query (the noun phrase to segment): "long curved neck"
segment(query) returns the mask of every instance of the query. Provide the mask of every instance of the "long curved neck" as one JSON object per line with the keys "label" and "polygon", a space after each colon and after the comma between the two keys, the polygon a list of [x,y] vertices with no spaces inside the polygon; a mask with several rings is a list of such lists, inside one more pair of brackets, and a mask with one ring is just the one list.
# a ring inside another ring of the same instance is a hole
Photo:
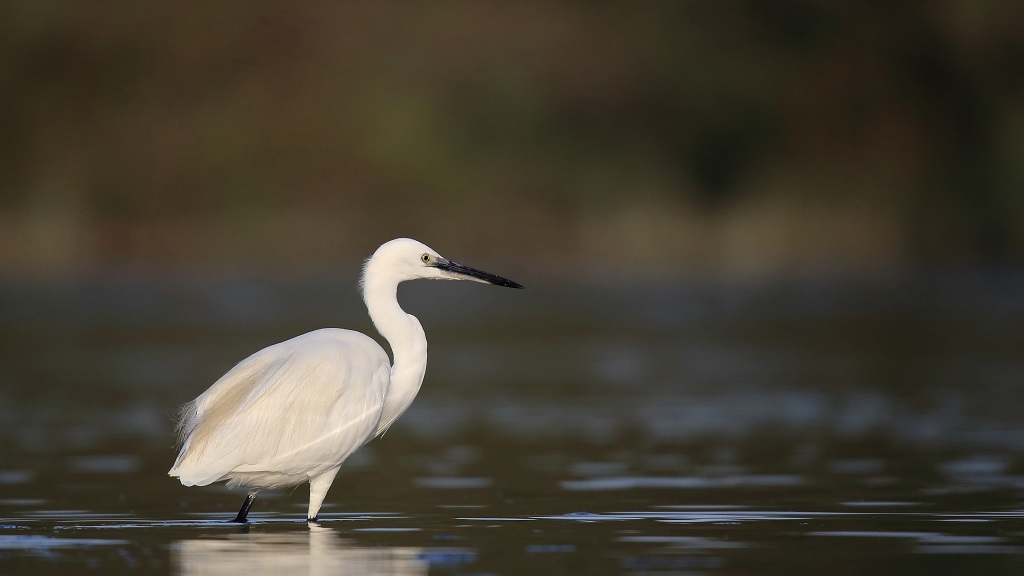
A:
{"label": "long curved neck", "polygon": [[427,352],[427,342],[422,327],[417,319],[403,310],[397,302],[397,279],[380,274],[370,262],[365,269],[362,285],[362,295],[375,328],[388,342],[392,350],[393,362],[389,387],[381,420],[382,431],[407,409],[419,390],[425,373]]}

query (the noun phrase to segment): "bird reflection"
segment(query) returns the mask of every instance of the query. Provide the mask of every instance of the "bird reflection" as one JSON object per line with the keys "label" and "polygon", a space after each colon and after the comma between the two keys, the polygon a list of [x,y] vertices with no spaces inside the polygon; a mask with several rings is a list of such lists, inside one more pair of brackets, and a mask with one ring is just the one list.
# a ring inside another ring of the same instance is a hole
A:
{"label": "bird reflection", "polygon": [[327,574],[340,575],[384,574],[389,575],[424,575],[428,573],[429,563],[420,547],[360,547],[338,537],[333,529],[311,525],[309,532],[265,533],[234,533],[224,537],[181,540],[172,545],[172,561],[179,574],[192,576],[235,573],[250,576],[286,574],[290,576]]}

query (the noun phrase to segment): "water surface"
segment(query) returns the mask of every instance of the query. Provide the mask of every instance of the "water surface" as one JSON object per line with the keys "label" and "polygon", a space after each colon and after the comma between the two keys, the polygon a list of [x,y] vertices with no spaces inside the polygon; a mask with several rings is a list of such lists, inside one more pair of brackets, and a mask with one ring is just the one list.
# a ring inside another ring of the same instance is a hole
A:
{"label": "water surface", "polygon": [[305,525],[306,488],[259,497],[247,528],[228,524],[242,497],[220,487],[184,488],[165,475],[174,457],[173,412],[238,360],[260,347],[329,324],[372,332],[350,280],[285,283],[257,279],[199,283],[107,279],[54,289],[6,287],[0,294],[0,339],[5,357],[0,386],[0,573],[305,574],[504,574],[857,573],[1016,574],[1024,568],[1024,308],[1024,283],[1017,275],[993,275],[863,283],[808,281],[756,286],[697,281],[646,286],[532,285],[523,293],[433,282],[404,287],[399,296],[425,327],[432,350],[424,388],[409,414],[348,462],[329,493],[318,528]]}

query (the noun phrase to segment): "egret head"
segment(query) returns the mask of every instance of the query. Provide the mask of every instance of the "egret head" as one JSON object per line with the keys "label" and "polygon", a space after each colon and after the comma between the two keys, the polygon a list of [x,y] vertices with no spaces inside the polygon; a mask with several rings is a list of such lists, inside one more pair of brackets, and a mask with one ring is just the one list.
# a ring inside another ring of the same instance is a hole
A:
{"label": "egret head", "polygon": [[524,288],[521,285],[508,279],[448,260],[426,245],[413,239],[399,238],[382,244],[367,261],[364,267],[363,279],[364,285],[372,274],[391,279],[396,283],[416,279],[468,280],[514,288]]}

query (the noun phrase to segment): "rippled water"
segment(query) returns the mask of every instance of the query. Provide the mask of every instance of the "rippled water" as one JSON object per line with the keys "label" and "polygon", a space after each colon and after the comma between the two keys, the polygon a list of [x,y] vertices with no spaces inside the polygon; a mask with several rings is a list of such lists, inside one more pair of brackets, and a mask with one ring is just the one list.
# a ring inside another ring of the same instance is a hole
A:
{"label": "rippled water", "polygon": [[422,395],[398,424],[347,462],[327,498],[318,528],[305,526],[306,487],[257,499],[248,528],[227,523],[242,499],[220,487],[183,488],[165,474],[174,456],[171,417],[179,404],[194,397],[237,360],[265,345],[317,327],[333,324],[372,332],[351,282],[270,283],[259,279],[187,284],[120,279],[46,290],[8,287],[0,292],[0,342],[5,354],[0,389],[0,574],[137,573],[519,574],[865,573],[1017,574],[1024,566],[1024,282],[1018,275],[991,275],[866,284],[814,281],[752,286],[692,282],[654,286],[530,286],[523,293],[440,283],[403,287],[400,297],[424,325],[432,348]]}

